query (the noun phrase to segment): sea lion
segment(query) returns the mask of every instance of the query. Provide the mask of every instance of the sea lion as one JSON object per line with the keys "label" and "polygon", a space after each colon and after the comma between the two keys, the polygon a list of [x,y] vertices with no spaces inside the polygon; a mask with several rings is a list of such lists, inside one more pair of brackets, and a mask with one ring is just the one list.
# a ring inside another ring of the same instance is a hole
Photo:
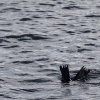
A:
{"label": "sea lion", "polygon": [[62,75],[62,82],[65,82],[63,83],[67,82],[79,80],[82,81],[87,79],[88,74],[90,71],[90,69],[87,69],[83,66],[76,75],[75,77],[71,78],[70,77],[69,69],[68,65],[62,65],[64,66],[60,66],[60,70]]}

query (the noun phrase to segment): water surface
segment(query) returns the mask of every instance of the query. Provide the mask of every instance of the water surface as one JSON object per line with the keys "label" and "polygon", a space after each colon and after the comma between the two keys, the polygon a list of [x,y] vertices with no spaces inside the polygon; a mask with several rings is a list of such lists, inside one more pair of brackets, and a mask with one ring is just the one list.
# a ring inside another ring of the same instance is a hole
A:
{"label": "water surface", "polygon": [[[1,0],[0,3],[0,99],[3,100],[91,100],[89,99],[96,100],[100,100],[100,88],[99,90],[100,82],[100,77],[99,79],[100,73],[100,36],[100,0],[76,0],[78,1],[72,0],[33,0]],[[60,79],[61,75],[60,76],[59,66],[62,64],[69,64],[70,71],[72,76],[76,74],[77,70],[84,66],[92,70],[89,76],[89,79],[85,82],[71,82],[68,84],[63,84]]]}

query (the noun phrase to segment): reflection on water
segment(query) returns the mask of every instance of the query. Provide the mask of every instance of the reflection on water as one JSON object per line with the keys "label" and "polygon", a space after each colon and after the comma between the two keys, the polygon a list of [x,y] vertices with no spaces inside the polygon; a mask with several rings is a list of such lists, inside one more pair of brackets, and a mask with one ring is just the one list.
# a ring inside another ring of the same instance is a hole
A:
{"label": "reflection on water", "polygon": [[[100,80],[99,76],[100,74],[100,60],[99,62],[100,54],[99,50],[100,48],[100,20],[99,22],[100,14],[100,4],[99,0],[91,0],[85,1],[87,0],[82,1],[78,0],[77,1],[71,0],[48,0],[50,1],[44,0],[10,0],[9,2],[6,0],[1,0],[0,3],[0,62],[0,99],[5,100],[9,100],[7,99],[14,100],[12,99],[19,100],[67,100],[65,99],[72,100],[89,100],[100,99],[100,88],[99,90]],[[60,64],[70,64],[71,75],[74,76],[81,67],[84,66],[92,70],[89,75],[89,79],[86,82],[72,81],[70,83],[66,84],[61,83],[61,77],[59,69]]]}

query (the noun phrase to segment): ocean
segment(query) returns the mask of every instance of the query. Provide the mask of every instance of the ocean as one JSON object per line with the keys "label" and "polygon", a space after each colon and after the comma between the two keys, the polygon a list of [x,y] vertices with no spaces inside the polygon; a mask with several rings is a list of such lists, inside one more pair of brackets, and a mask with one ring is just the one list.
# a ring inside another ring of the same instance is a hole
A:
{"label": "ocean", "polygon": [[[100,57],[100,0],[0,0],[0,100],[99,100],[100,98]],[[78,70],[80,70],[82,66],[85,66],[86,68],[91,70],[89,77],[85,82],[76,81],[72,81],[66,84],[61,82],[61,75],[59,67],[60,65],[64,65],[69,64],[70,75],[74,76]]]}

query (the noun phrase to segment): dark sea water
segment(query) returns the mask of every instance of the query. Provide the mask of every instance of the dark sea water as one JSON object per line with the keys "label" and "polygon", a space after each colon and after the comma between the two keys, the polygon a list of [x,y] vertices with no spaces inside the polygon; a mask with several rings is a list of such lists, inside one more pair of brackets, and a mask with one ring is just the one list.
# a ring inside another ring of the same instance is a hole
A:
{"label": "dark sea water", "polygon": [[[0,0],[0,100],[100,100],[100,0]],[[70,64],[69,68],[73,77],[77,71],[83,66],[91,70],[90,75],[89,73],[89,78],[86,82],[72,81],[68,84],[63,84],[61,81],[61,75],[59,70],[59,66],[63,64]]]}

